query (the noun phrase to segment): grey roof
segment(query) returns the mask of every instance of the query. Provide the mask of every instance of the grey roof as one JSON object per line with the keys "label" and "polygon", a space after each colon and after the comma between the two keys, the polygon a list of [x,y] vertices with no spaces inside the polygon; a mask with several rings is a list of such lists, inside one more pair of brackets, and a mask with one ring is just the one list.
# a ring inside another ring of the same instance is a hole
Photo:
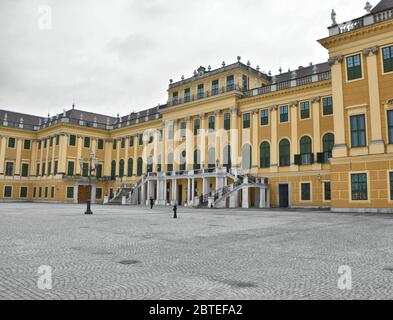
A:
{"label": "grey roof", "polygon": [[371,13],[374,14],[391,9],[393,8],[393,0],[381,0],[371,11]]}
{"label": "grey roof", "polygon": [[214,70],[208,71],[207,72],[205,68],[201,67],[197,70],[200,70],[201,68],[205,69],[205,70],[202,75],[198,74],[186,79],[170,84],[169,87],[170,89],[173,88],[196,81],[224,72],[234,69],[238,68],[242,68],[243,69],[251,72],[258,76],[266,79],[269,80],[270,78],[269,76],[253,68],[240,62],[237,62],[226,66],[224,66]]}
{"label": "grey roof", "polygon": [[7,115],[7,121],[11,123],[20,123],[21,118],[23,118],[23,123],[26,125],[38,126],[40,123],[40,119],[42,123],[42,121],[46,118],[28,114],[16,112],[13,111],[0,109],[0,122],[4,121],[5,115],[6,113]]}
{"label": "grey roof", "polygon": [[276,80],[275,83],[288,81],[292,79],[294,79],[291,74],[296,71],[296,77],[294,78],[300,78],[310,76],[314,74],[314,69],[316,65],[316,67],[317,73],[321,73],[325,72],[330,71],[330,66],[328,62],[324,62],[319,64],[307,66],[308,67],[301,67],[295,70],[291,70],[291,71],[275,75]]}
{"label": "grey roof", "polygon": [[66,117],[67,117],[78,120],[81,119],[81,114],[83,120],[88,122],[92,122],[96,121],[98,123],[106,124],[109,118],[109,124],[111,125],[115,123],[116,123],[117,118],[115,117],[105,115],[91,112],[89,112],[77,109],[71,109],[67,111],[66,112]]}

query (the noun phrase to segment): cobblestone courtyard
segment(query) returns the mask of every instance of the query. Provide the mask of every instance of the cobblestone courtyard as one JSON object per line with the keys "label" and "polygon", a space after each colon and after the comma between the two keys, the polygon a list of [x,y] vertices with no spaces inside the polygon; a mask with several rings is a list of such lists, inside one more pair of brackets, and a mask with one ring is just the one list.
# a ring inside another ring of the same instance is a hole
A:
{"label": "cobblestone courtyard", "polygon": [[[299,211],[215,210],[197,211],[180,208],[178,221],[171,219],[171,208],[155,208],[151,210],[143,208],[93,206],[94,216],[83,216],[84,206],[41,204],[14,204],[0,203],[0,299],[311,299],[393,299],[393,215],[375,215],[335,214],[328,212]],[[38,268],[42,265],[52,266],[52,290],[41,290],[37,288]],[[346,264],[352,268],[352,290],[342,291],[338,289],[338,268]]]}

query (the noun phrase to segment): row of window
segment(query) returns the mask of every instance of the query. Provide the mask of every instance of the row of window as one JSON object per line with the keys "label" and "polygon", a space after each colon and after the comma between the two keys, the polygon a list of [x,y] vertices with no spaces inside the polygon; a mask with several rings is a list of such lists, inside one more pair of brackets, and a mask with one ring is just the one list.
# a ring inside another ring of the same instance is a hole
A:
{"label": "row of window", "polygon": [[[7,161],[6,163],[5,161],[5,173],[4,171],[5,176],[13,176],[14,174],[14,162]],[[21,176],[24,177],[28,177],[29,175],[29,164],[27,163],[22,163],[21,166]]]}
{"label": "row of window", "polygon": [[[367,146],[366,118],[364,113],[356,115],[350,116],[350,124],[351,142],[351,146],[354,148],[359,147],[363,147]],[[388,110],[387,113],[388,140],[388,144],[393,144],[393,110]]]}
{"label": "row of window", "polygon": [[[358,173],[350,175],[351,183],[351,201],[366,201],[369,199],[368,190],[367,173]],[[301,197],[301,201],[311,201],[311,183],[301,183],[301,191],[300,189]],[[324,201],[331,201],[331,182],[324,182],[323,187],[324,185]],[[393,172],[389,172],[389,183],[390,187],[389,194],[389,199],[393,202]]]}
{"label": "row of window", "polygon": [[[326,97],[322,99],[323,113],[324,116],[333,114],[333,102],[332,97]],[[300,102],[300,107],[301,119],[306,119],[311,117],[310,106],[310,101]],[[280,123],[284,123],[289,121],[289,109],[288,105],[284,105],[279,107],[280,113]],[[260,125],[264,126],[269,124],[269,109],[262,109],[260,112]],[[243,125],[243,129],[251,128],[251,117],[250,113],[244,113],[242,120]],[[193,132],[195,136],[200,135],[201,123],[201,119],[195,119],[193,124]],[[224,113],[224,130],[230,130],[231,126],[231,122],[230,113]],[[215,129],[215,116],[208,116],[208,131],[212,133]],[[180,122],[180,132],[181,138],[186,138],[186,130],[187,126],[186,122]],[[168,138],[173,140],[173,128],[172,125],[169,129]]]}
{"label": "row of window", "polygon": [[[307,182],[301,182],[300,185],[300,200],[305,202],[308,201],[312,201],[312,190],[311,183]],[[329,181],[324,181],[323,184],[323,197],[324,201],[331,201],[331,182]]]}
{"label": "row of window", "polygon": [[[46,199],[52,198],[52,200],[55,196],[55,187],[53,186],[51,187],[40,187],[34,187],[33,190],[33,198],[48,198]],[[13,187],[11,186],[5,186],[4,189],[4,195],[3,193],[4,198],[12,198],[13,194]],[[28,187],[22,186],[19,190],[19,197],[22,198],[27,198],[28,196]]]}
{"label": "row of window", "polygon": [[[347,79],[349,81],[351,81],[363,78],[362,61],[361,54],[358,54],[346,57]],[[383,71],[384,73],[393,72],[393,45],[388,47],[382,48]]]}
{"label": "row of window", "polygon": [[[16,138],[12,137],[10,137],[8,138],[7,147],[11,149],[15,149],[16,147]],[[27,139],[24,139],[23,142],[23,149],[26,150],[30,150],[31,148],[31,140]]]}
{"label": "row of window", "polygon": [[[221,89],[222,93],[225,91],[231,91],[235,89],[234,75],[229,75],[226,79],[226,89]],[[213,80],[211,84],[211,90],[210,95],[213,96],[218,95],[220,92],[219,84],[219,80]],[[197,87],[197,93],[196,98],[201,99],[206,97],[206,93],[205,91],[204,84],[199,84]],[[186,88],[183,95],[184,103],[192,102],[193,98],[191,92],[191,88]],[[242,79],[242,90],[249,90],[249,77],[243,74]],[[179,92],[172,92],[172,102],[174,106],[180,103]]]}
{"label": "row of window", "polygon": [[[66,190],[66,198],[69,199],[73,199],[74,197],[74,187],[67,187]],[[96,199],[102,199],[103,191],[103,189],[101,188],[96,188]]]}
{"label": "row of window", "polygon": [[[333,100],[331,96],[322,98],[322,112],[323,116],[333,115]],[[310,107],[311,106],[310,101],[304,101],[300,103],[300,119],[307,119],[311,118],[311,114]],[[280,116],[279,119],[280,123],[285,123],[289,121],[289,105],[283,105],[279,107],[279,112]],[[260,125],[264,126],[269,124],[269,109],[264,109],[260,111]],[[250,128],[250,114],[243,114],[243,128]]]}
{"label": "row of window", "polygon": [[38,141],[38,149],[44,148],[44,149],[48,147],[48,140],[49,142],[49,147],[53,147],[54,143],[55,145],[59,145],[60,140],[60,136],[58,134],[57,136],[49,138],[50,139],[45,139]]}

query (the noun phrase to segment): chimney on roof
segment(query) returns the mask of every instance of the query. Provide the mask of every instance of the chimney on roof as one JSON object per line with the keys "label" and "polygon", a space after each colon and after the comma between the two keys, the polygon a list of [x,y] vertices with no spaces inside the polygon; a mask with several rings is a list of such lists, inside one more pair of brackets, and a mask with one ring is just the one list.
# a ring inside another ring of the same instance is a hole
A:
{"label": "chimney on roof", "polygon": [[72,104],[72,110],[76,109],[75,108],[75,104]]}

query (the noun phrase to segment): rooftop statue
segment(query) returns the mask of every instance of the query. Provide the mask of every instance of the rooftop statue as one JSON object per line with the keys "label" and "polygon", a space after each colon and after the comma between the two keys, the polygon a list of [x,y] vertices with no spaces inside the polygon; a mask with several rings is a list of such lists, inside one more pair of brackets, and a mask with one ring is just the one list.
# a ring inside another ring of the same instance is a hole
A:
{"label": "rooftop statue", "polygon": [[336,17],[336,13],[334,9],[333,8],[331,14],[332,26],[336,26],[337,24]]}

